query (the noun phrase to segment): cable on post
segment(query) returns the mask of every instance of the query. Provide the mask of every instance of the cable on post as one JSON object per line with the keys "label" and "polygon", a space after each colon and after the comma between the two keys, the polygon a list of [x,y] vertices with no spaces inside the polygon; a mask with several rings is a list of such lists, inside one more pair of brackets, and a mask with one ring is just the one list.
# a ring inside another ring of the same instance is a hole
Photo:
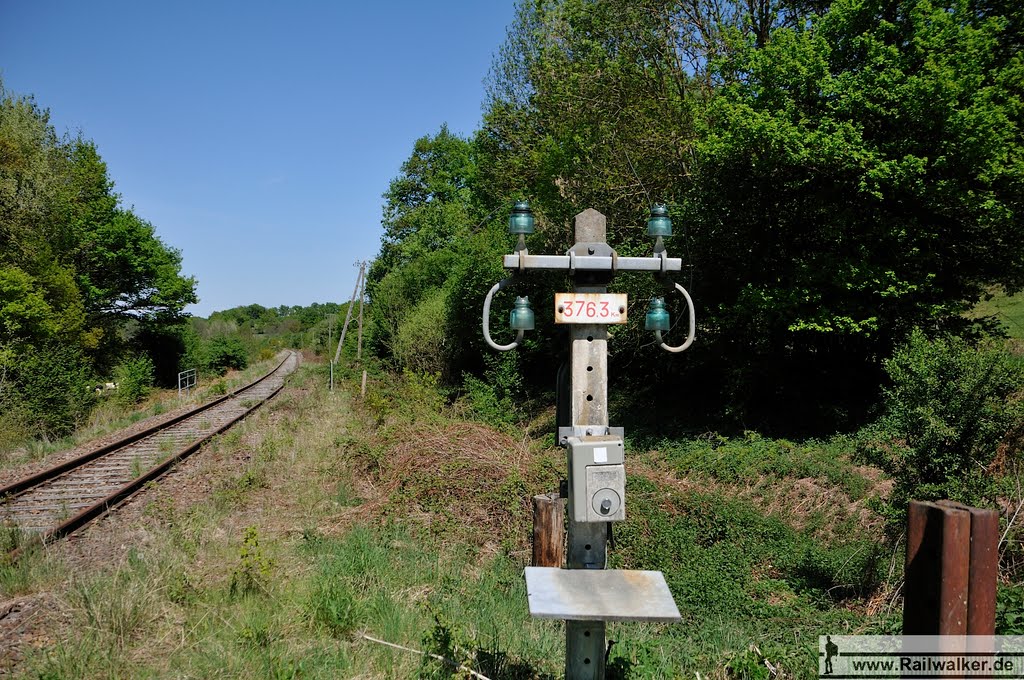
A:
{"label": "cable on post", "polygon": [[675,288],[679,290],[686,300],[688,308],[689,326],[689,332],[686,340],[682,345],[676,346],[671,346],[664,342],[661,331],[657,330],[653,331],[655,337],[661,348],[666,351],[676,353],[681,352],[690,347],[694,340],[695,336],[695,312],[692,300],[685,288],[680,283],[675,283]]}
{"label": "cable on post", "polygon": [[500,281],[491,288],[485,297],[483,308],[482,321],[482,326],[483,336],[488,345],[492,348],[498,351],[508,351],[517,347],[522,341],[524,337],[524,330],[517,331],[516,339],[511,343],[507,345],[500,345],[494,342],[489,333],[489,318],[491,301],[495,293],[507,286],[513,279],[507,278]]}

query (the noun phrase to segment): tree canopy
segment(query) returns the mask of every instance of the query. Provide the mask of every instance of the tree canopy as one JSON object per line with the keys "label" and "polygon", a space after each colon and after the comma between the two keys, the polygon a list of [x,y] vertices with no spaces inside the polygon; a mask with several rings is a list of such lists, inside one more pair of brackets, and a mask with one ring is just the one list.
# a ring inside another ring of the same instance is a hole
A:
{"label": "tree canopy", "polygon": [[[965,335],[980,329],[962,315],[993,284],[1014,292],[1024,285],[1024,239],[1019,238],[1024,195],[1024,63],[1020,52],[1022,11],[1015,3],[966,0],[835,0],[831,2],[679,2],[663,0],[551,0],[522,3],[490,75],[483,126],[472,138],[452,147],[447,130],[420,140],[386,198],[381,272],[431,283],[404,286],[408,290],[454,289],[463,272],[494,268],[463,260],[510,247],[499,225],[475,227],[486,215],[503,217],[514,198],[528,197],[538,216],[538,232],[528,241],[533,252],[563,252],[571,240],[571,215],[592,206],[609,216],[609,241],[623,254],[650,252],[641,224],[652,202],[668,202],[677,227],[668,248],[686,264],[682,277],[699,307],[700,344],[683,360],[667,362],[652,353],[645,333],[635,326],[616,332],[617,360],[648,396],[698,381],[707,388],[701,402],[743,424],[811,420],[840,427],[855,422],[877,393],[882,362],[914,327]],[[424,177],[442,176],[468,159],[475,161],[456,191],[424,191]],[[394,309],[394,295],[377,286],[374,301],[391,308],[388,335],[414,320],[416,304]],[[658,290],[651,282],[626,280],[615,284],[639,300]],[[448,334],[468,339],[475,315],[455,314]],[[447,374],[475,346],[444,349]],[[544,299],[564,282],[543,280],[526,286]],[[470,228],[487,243],[469,249],[466,239],[450,240]],[[473,287],[445,303],[453,310]]]}
{"label": "tree canopy", "polygon": [[[94,143],[81,137],[60,137],[49,121],[49,114],[30,97],[9,93],[0,85],[0,376],[0,407],[8,421],[15,417],[26,431],[65,432],[89,405],[76,393],[69,408],[56,408],[52,403],[69,390],[83,392],[78,382],[88,380],[93,368],[107,372],[125,351],[144,350],[133,342],[147,331],[180,323],[185,305],[196,302],[195,279],[181,274],[181,254],[160,240],[153,226],[123,206]],[[0,431],[18,429],[7,422],[0,422]]]}

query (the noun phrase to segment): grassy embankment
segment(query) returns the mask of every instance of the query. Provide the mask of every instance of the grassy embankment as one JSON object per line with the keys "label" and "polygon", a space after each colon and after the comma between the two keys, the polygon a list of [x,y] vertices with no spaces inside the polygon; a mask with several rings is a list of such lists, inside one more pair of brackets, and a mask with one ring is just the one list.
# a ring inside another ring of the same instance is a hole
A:
{"label": "grassy embankment", "polygon": [[1024,340],[1024,293],[1008,296],[1000,290],[993,290],[990,299],[981,301],[970,314],[973,318],[993,316],[1011,339]]}
{"label": "grassy embankment", "polygon": [[[323,365],[303,365],[286,392],[191,462],[192,470],[155,486],[108,529],[113,539],[94,532],[71,548],[36,554],[0,572],[3,598],[46,593],[55,604],[38,648],[19,669],[30,677],[452,677],[445,663],[370,641],[367,636],[438,654],[493,678],[559,677],[564,653],[561,624],[529,619],[521,570],[529,558],[529,496],[556,488],[564,466],[562,450],[549,448],[550,415],[531,422],[526,431],[482,425],[464,402],[451,405],[429,380],[377,375],[361,403],[354,375],[333,394],[325,392]],[[767,662],[788,676],[812,677],[818,634],[890,629],[895,615],[879,581],[887,575],[892,556],[879,549],[880,527],[868,507],[885,483],[849,462],[847,441],[795,443],[750,437],[733,440],[709,437],[630,453],[629,520],[616,528],[612,565],[664,570],[684,618],[681,625],[618,624],[611,626],[611,677],[763,677]],[[100,541],[103,559],[83,562],[72,555],[89,551],[90,541]],[[201,487],[201,493],[171,492],[184,478]]]}

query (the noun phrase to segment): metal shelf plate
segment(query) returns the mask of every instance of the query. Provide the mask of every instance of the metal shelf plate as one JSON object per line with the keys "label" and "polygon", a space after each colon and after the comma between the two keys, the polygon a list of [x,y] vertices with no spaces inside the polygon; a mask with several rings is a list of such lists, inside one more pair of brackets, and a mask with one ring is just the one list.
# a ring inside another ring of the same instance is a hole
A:
{"label": "metal shelf plate", "polygon": [[530,614],[537,618],[573,620],[675,622],[681,618],[661,571],[574,569],[564,569],[544,567],[525,567],[525,574]]}

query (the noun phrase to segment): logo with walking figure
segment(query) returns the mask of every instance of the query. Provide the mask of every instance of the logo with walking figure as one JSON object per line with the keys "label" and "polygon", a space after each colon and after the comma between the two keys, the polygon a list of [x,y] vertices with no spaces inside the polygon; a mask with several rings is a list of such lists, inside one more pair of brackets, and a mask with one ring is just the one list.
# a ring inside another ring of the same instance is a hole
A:
{"label": "logo with walking figure", "polygon": [[823,675],[829,675],[833,673],[833,666],[832,661],[833,657],[838,656],[839,652],[838,646],[832,641],[831,636],[826,635],[825,650],[824,670]]}

